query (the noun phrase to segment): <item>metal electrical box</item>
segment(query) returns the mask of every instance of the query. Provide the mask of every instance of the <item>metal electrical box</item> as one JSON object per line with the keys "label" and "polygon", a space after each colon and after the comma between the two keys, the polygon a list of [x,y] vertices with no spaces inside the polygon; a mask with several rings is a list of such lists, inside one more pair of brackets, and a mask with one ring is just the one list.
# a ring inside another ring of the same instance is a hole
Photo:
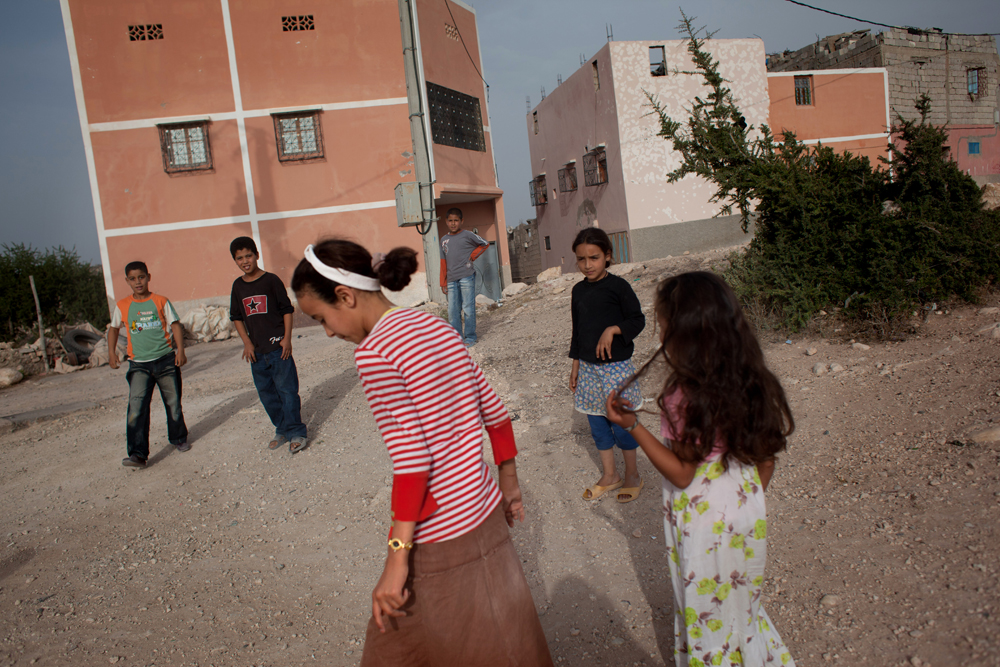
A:
{"label": "metal electrical box", "polygon": [[395,198],[398,226],[402,227],[418,225],[424,223],[421,205],[419,184],[415,182],[399,183],[395,188]]}

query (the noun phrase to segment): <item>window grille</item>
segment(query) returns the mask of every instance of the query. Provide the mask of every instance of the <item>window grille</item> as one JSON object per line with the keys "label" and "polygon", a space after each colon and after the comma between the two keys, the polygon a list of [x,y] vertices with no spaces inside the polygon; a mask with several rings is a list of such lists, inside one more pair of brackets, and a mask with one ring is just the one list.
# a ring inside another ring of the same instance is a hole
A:
{"label": "window grille", "polygon": [[592,71],[593,83],[595,91],[600,90],[600,83],[599,74],[598,63],[596,60],[592,62]]}
{"label": "window grille", "polygon": [[455,41],[460,41],[460,34],[456,26],[445,22],[445,33],[447,37]]}
{"label": "window grille", "polygon": [[213,166],[209,140],[208,123],[204,121],[158,125],[164,169],[168,173],[173,173],[203,170],[211,170]]}
{"label": "window grille", "polygon": [[559,189],[560,192],[572,192],[577,190],[577,179],[575,165],[567,165],[558,171]]}
{"label": "window grille", "polygon": [[163,33],[162,24],[147,24],[143,25],[128,25],[129,41],[140,41],[163,40]]}
{"label": "window grille", "polygon": [[626,263],[631,262],[631,257],[630,253],[628,232],[609,233],[609,237],[612,247],[612,259],[614,263]]}
{"label": "window grille", "polygon": [[986,73],[985,68],[975,68],[967,70],[967,89],[970,99],[975,100],[981,97],[986,88]]}
{"label": "window grille", "polygon": [[315,30],[314,18],[313,15],[302,15],[298,16],[282,16],[282,31],[296,31]]}
{"label": "window grille", "polygon": [[539,132],[538,115],[537,111],[533,111],[533,131],[536,136]]}
{"label": "window grille", "polygon": [[544,242],[545,250],[551,250],[551,245],[550,236],[545,236],[544,238]]}
{"label": "window grille", "polygon": [[796,105],[812,105],[812,76],[796,76],[794,79],[794,87],[795,101]]}
{"label": "window grille", "polygon": [[546,180],[544,175],[540,175],[529,182],[529,191],[531,199],[531,204],[534,206],[541,206],[547,204],[547,199]]}
{"label": "window grille", "polygon": [[475,97],[428,82],[427,88],[433,143],[482,152],[486,150],[479,99]]}
{"label": "window grille", "polygon": [[649,57],[650,75],[656,77],[665,76],[667,72],[664,46],[654,46],[649,48]]}
{"label": "window grille", "polygon": [[971,142],[971,140],[968,144],[968,155],[980,155],[980,142]]}
{"label": "window grille", "polygon": [[324,157],[324,150],[319,111],[301,112],[277,114],[272,115],[274,124],[278,158],[281,162],[310,160]]}
{"label": "window grille", "polygon": [[587,153],[583,156],[583,160],[585,176],[585,183],[588,187],[608,183],[608,178],[606,154],[604,148],[597,148]]}

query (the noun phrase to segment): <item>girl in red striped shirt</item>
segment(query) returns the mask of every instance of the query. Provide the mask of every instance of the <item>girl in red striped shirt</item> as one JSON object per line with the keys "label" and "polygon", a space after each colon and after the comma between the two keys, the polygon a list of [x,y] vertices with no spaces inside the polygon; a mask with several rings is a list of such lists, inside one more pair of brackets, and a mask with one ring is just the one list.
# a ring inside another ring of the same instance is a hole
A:
{"label": "girl in red striped shirt", "polygon": [[[373,268],[372,256],[361,245],[345,240],[329,240],[308,248],[291,281],[301,309],[322,324],[328,335],[357,343],[355,356],[361,382],[393,464],[392,523],[384,571],[372,595],[372,616],[368,626],[362,666],[375,665],[525,665],[553,665],[518,555],[509,539],[508,527],[525,515],[515,467],[516,446],[508,413],[467,351],[455,329],[442,319],[418,310],[394,307],[380,289],[403,290],[418,267],[414,250],[397,247]],[[489,435],[500,484],[491,476],[482,454],[484,425]]]}

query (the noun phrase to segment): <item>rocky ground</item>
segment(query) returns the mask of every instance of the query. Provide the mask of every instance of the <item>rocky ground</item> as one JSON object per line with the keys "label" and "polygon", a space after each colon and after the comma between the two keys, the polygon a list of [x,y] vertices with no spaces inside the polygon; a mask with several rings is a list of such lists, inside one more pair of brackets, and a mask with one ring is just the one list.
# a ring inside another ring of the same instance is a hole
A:
{"label": "rocky ground", "polygon": [[[388,520],[390,466],[353,368],[351,344],[328,340],[316,326],[297,330],[294,345],[312,446],[298,455],[265,449],[270,431],[236,340],[191,346],[183,401],[193,449],[180,454],[167,444],[162,414],[154,404],[151,466],[141,471],[123,469],[125,373],[104,367],[64,376],[36,378],[0,392],[0,416],[14,418],[1,436],[0,665],[355,665],[359,661],[372,588],[381,571]],[[903,342],[855,347],[833,321],[789,341],[763,336],[769,362],[786,387],[798,426],[768,491],[770,531],[766,606],[799,665],[999,665],[1000,444],[972,442],[971,434],[1000,425],[999,342],[988,328],[1000,321],[990,302],[915,317],[916,331]],[[560,665],[672,665],[672,604],[656,472],[640,457],[646,488],[635,503],[584,502],[579,494],[597,478],[597,456],[584,418],[573,411],[568,382],[569,297],[576,274],[532,287],[481,316],[475,356],[514,414],[528,520],[513,531],[554,657]],[[724,252],[619,267],[651,314],[652,288],[663,275],[722,263]],[[637,359],[646,359],[656,347],[652,319],[637,343]]]}

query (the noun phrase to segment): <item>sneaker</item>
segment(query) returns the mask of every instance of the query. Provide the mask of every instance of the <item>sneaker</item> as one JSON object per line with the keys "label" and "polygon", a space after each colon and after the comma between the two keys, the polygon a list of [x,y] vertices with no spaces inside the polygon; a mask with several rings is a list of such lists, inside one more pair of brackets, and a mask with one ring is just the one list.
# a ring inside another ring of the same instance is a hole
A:
{"label": "sneaker", "polygon": [[128,467],[145,468],[147,464],[146,459],[141,458],[136,455],[132,455],[122,460],[122,466]]}
{"label": "sneaker", "polygon": [[191,445],[185,441],[175,445],[177,451],[182,452],[186,452],[191,449]]}

